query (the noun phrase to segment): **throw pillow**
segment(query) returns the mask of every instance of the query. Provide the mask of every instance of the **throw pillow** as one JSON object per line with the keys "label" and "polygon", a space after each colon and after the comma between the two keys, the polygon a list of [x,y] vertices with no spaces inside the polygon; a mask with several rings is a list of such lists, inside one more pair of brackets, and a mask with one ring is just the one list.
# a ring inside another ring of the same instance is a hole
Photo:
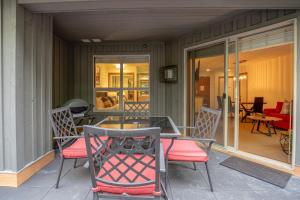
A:
{"label": "throw pillow", "polygon": [[110,100],[106,97],[102,97],[101,99],[103,103],[105,108],[112,107],[113,106]]}
{"label": "throw pillow", "polygon": [[290,110],[290,102],[288,101],[284,101],[280,114],[289,114]]}
{"label": "throw pillow", "polygon": [[101,97],[97,97],[96,100],[96,108],[99,109],[104,108],[104,104],[102,100],[101,101]]}

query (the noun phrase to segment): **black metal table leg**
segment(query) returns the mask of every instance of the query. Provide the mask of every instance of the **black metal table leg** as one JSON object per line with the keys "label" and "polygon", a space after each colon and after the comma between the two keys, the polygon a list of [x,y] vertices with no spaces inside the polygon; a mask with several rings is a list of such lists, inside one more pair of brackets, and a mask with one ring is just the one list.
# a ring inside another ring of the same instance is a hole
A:
{"label": "black metal table leg", "polygon": [[257,131],[260,132],[260,131],[259,128],[260,130],[260,125],[261,121],[259,119],[257,122]]}
{"label": "black metal table leg", "polygon": [[256,120],[253,120],[252,124],[253,122],[253,125],[251,131],[251,133],[253,133],[255,126],[257,122]]}
{"label": "black metal table leg", "polygon": [[274,121],[272,121],[274,132],[276,134],[277,134],[275,124],[274,126]]}

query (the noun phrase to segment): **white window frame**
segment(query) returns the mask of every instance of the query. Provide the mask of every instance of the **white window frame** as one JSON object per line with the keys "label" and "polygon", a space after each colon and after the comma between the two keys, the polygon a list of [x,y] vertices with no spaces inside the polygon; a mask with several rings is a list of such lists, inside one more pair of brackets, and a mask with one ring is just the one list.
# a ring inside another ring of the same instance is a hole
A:
{"label": "white window frame", "polygon": [[[119,100],[119,109],[117,110],[97,110],[95,105],[92,112],[107,114],[114,115],[119,115],[123,113],[124,111],[123,91],[148,91],[149,95],[149,111],[150,109],[150,101],[151,97],[150,90],[150,83],[151,79],[150,72],[150,55],[146,54],[142,54],[144,55],[94,55],[93,58],[93,104],[96,105],[96,92],[100,92],[99,91],[103,92],[108,91],[106,92],[113,91],[120,91]],[[136,59],[146,60],[149,65],[148,73],[149,79],[149,87],[145,88],[138,87],[124,88],[123,85],[123,69],[124,69],[123,65],[129,63],[133,63],[132,60],[138,60]],[[96,88],[95,85],[95,69],[96,59],[104,60],[103,61],[103,63],[109,62],[110,63],[120,64],[120,87],[118,88]]]}

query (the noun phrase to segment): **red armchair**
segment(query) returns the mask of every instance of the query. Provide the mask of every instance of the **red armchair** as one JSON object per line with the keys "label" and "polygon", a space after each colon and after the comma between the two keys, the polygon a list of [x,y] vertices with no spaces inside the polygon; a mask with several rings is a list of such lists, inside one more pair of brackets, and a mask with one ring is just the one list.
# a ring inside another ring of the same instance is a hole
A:
{"label": "red armchair", "polygon": [[291,125],[290,121],[292,117],[290,114],[282,114],[280,113],[282,109],[283,103],[284,102],[277,102],[276,107],[277,108],[268,108],[264,109],[264,114],[267,116],[275,117],[283,119],[280,121],[276,122],[275,121],[273,125],[278,128],[285,130],[292,128]]}

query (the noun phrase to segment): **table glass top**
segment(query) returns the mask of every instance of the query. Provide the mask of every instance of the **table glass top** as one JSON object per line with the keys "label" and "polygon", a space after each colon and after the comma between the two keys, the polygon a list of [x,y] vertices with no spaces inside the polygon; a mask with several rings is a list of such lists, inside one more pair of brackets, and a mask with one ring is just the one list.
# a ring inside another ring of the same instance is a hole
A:
{"label": "table glass top", "polygon": [[161,116],[141,117],[143,118],[137,117],[133,117],[113,116],[109,116],[102,121],[96,124],[96,126],[104,128],[119,129],[134,129],[143,128],[156,127],[160,127],[161,129],[161,136],[170,137],[177,137],[181,134],[180,133],[176,126],[170,117],[165,116]]}

